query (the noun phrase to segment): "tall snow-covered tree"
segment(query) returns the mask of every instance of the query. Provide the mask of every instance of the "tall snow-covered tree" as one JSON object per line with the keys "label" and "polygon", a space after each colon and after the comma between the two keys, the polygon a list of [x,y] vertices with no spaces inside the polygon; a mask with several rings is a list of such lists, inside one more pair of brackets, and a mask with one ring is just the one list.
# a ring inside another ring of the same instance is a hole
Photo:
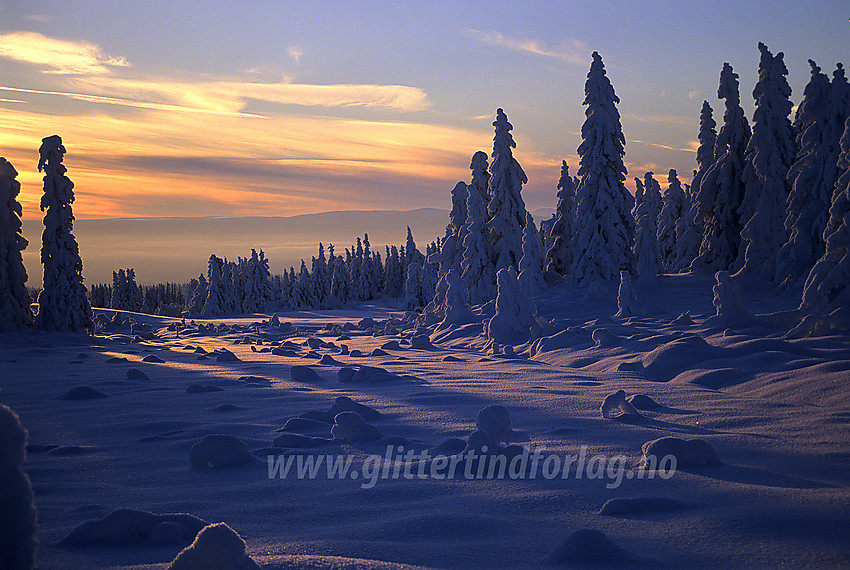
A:
{"label": "tall snow-covered tree", "polygon": [[573,258],[572,232],[575,215],[575,187],[573,178],[569,175],[569,167],[564,159],[561,168],[561,173],[558,185],[556,216],[550,232],[552,244],[546,253],[547,265],[546,269],[561,275],[567,275],[571,269]]}
{"label": "tall snow-covered tree", "polygon": [[[482,195],[480,187],[473,183],[469,187],[467,202],[468,217],[467,224],[467,233],[463,242],[463,258],[461,263],[462,277],[468,288],[470,301],[473,305],[485,303],[494,298],[496,293],[495,270],[489,254],[489,247],[488,234],[486,225],[487,217],[485,196]],[[485,154],[479,151],[476,156]]]}
{"label": "tall snow-covered tree", "polygon": [[825,232],[825,252],[809,273],[804,287],[801,308],[811,312],[827,313],[837,309],[843,309],[846,313],[850,307],[850,116],[845,121],[845,128],[840,143],[841,152],[836,164],[842,173],[836,183],[829,212],[830,216]]}
{"label": "tall snow-covered tree", "polygon": [[518,278],[520,286],[528,296],[534,296],[547,289],[547,284],[543,278],[542,265],[543,259],[538,232],[531,214],[526,212],[526,220],[523,232],[523,255],[519,263],[520,272]]}
{"label": "tall snow-covered tree", "polygon": [[32,326],[33,315],[30,306],[31,300],[26,287],[27,275],[22,258],[22,251],[29,245],[22,233],[22,208],[17,199],[22,185],[16,179],[18,173],[5,158],[0,157],[0,331],[12,330]]}
{"label": "tall snow-covered tree", "polygon": [[638,177],[634,177],[636,188],[634,200],[634,206],[632,210],[632,214],[635,219],[637,216],[637,210],[639,206],[644,202],[643,197],[645,190],[644,184],[642,180]]}
{"label": "tall snow-covered tree", "polygon": [[650,171],[645,173],[644,178],[644,192],[642,200],[647,206],[647,213],[654,219],[654,223],[657,227],[657,221],[663,206],[663,199],[659,182],[654,177],[654,173]]}
{"label": "tall snow-covered tree", "polygon": [[479,194],[486,205],[490,200],[490,180],[491,176],[489,171],[488,158],[486,153],[482,151],[476,151],[473,155],[470,162],[471,176],[471,183],[468,189],[470,192],[474,188]]}
{"label": "tall snow-covered tree", "polygon": [[43,139],[40,149],[39,171],[44,171],[44,192],[40,204],[41,210],[45,212],[42,238],[41,261],[43,265],[43,288],[38,298],[39,310],[35,320],[36,327],[43,330],[70,331],[93,330],[92,310],[87,296],[82,273],[83,266],[77,242],[72,232],[74,219],[72,208],[74,200],[73,183],[65,174],[67,170],[61,162],[66,151],[59,136],[54,135]]}
{"label": "tall snow-covered tree", "polygon": [[828,78],[813,61],[809,59],[811,78],[804,90],[803,99],[798,108],[794,124],[798,131],[797,141],[799,150],[787,176],[792,185],[786,206],[785,225],[789,238],[779,252],[776,279],[779,283],[795,281],[805,276],[814,264],[823,254],[825,246],[823,235],[826,225],[829,206],[837,173],[835,165],[836,147],[830,123],[831,86]]}
{"label": "tall snow-covered tree", "polygon": [[294,306],[298,309],[305,309],[318,308],[319,304],[316,293],[314,280],[312,278],[304,260],[302,258],[300,270],[294,289]]}
{"label": "tall snow-covered tree", "polygon": [[585,286],[597,281],[618,282],[621,269],[634,272],[634,257],[632,251],[634,235],[634,222],[630,212],[633,205],[633,199],[624,184],[627,171],[623,161],[625,141],[616,104],[620,102],[606,74],[602,58],[595,51],[585,86],[586,119],[582,127],[582,142],[579,147],[580,165],[578,173],[581,181],[576,192],[576,216],[573,228],[574,260],[572,275],[577,283]]}
{"label": "tall snow-covered tree", "polygon": [[663,196],[663,205],[658,219],[657,236],[661,261],[661,268],[664,272],[672,270],[676,248],[676,224],[687,212],[687,199],[677,175],[676,170],[671,169],[668,174],[668,185]]}
{"label": "tall snow-covered tree", "polygon": [[713,271],[733,269],[741,244],[741,230],[740,209],[745,189],[743,173],[746,162],[746,150],[751,134],[750,128],[740,104],[738,76],[727,62],[723,64],[717,96],[725,101],[724,124],[718,135],[715,147],[715,160],[700,182],[699,199],[701,205],[711,204],[704,219],[705,224],[699,257],[694,261],[694,267],[709,269]]}
{"label": "tall snow-covered tree", "polygon": [[774,279],[777,263],[777,255],[788,236],[784,226],[786,205],[790,189],[787,175],[796,153],[793,128],[789,118],[792,108],[790,87],[786,79],[788,73],[782,51],[774,56],[763,43],[758,43],[760,52],[759,79],[753,92],[756,105],[753,120],[752,134],[747,150],[747,162],[744,173],[747,191],[742,209],[742,218],[745,222],[742,230],[744,262],[742,270],[747,273],[756,273],[770,279]]}
{"label": "tall snow-covered tree", "polygon": [[696,155],[698,168],[694,173],[689,196],[689,207],[686,214],[676,228],[676,249],[673,262],[668,271],[682,271],[690,267],[694,259],[698,256],[704,230],[704,220],[710,210],[711,204],[701,202],[699,191],[702,179],[708,169],[714,163],[714,150],[717,138],[716,123],[713,118],[713,111],[708,102],[704,101],[701,111],[698,138],[699,144]]}
{"label": "tall snow-covered tree", "polygon": [[493,125],[495,128],[494,143],[490,168],[490,200],[487,206],[488,219],[487,226],[489,232],[493,265],[496,269],[512,267],[516,270],[522,254],[522,231],[525,224],[526,212],[525,204],[521,195],[522,185],[527,183],[527,177],[520,165],[513,156],[512,150],[516,145],[510,132],[513,127],[500,107]]}

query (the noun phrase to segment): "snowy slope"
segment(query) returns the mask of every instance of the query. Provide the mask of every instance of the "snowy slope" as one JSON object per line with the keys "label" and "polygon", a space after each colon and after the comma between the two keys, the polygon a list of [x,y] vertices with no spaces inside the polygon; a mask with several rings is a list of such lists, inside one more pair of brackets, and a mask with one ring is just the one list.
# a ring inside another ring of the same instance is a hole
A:
{"label": "snowy slope", "polygon": [[[248,554],[262,567],[386,567],[377,561],[445,568],[529,568],[548,560],[599,561],[604,568],[644,563],[675,567],[846,567],[850,562],[850,434],[846,383],[850,380],[850,338],[841,335],[791,340],[781,326],[799,291],[775,300],[746,295],[741,302],[754,319],[712,327],[712,277],[679,274],[636,287],[635,316],[616,319],[615,290],[596,297],[559,287],[534,298],[545,336],[509,351],[491,354],[479,323],[461,325],[426,340],[435,327],[405,325],[398,307],[367,305],[344,311],[279,314],[280,328],[260,323],[270,315],[247,315],[207,329],[160,317],[133,314],[135,342],[127,326],[105,331],[95,338],[47,332],[0,335],[0,401],[16,410],[29,433],[30,449],[25,469],[32,480],[39,519],[41,568],[163,567],[189,542],[74,546],[57,544],[79,525],[124,507],[158,514],[188,513],[211,523],[224,522],[246,541]],[[364,460],[392,445],[457,453],[476,426],[477,411],[495,403],[509,409],[512,444],[546,448],[545,454],[625,455],[629,469],[638,467],[644,443],[666,436],[707,441],[716,451],[722,466],[684,468],[665,479],[562,477],[489,480],[387,478],[370,483],[363,478],[270,479],[267,455],[351,455],[354,469],[365,470]],[[310,411],[327,411],[341,395],[381,412],[366,422],[391,439],[360,441],[330,439],[331,424],[288,420]],[[200,470],[190,467],[190,448],[213,433],[234,436],[258,457],[237,466]],[[604,398],[619,390],[652,397],[661,407],[640,410],[642,417],[604,419],[599,410]],[[623,551],[610,547],[600,535],[579,529],[598,529]],[[347,379],[344,366],[360,375]]]}

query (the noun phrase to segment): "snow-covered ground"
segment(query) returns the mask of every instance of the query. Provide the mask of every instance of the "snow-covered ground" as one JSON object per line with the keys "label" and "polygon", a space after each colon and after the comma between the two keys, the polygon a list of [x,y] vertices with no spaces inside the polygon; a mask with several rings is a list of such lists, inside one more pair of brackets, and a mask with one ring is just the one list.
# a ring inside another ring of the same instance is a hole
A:
{"label": "snow-covered ground", "polygon": [[[706,321],[714,312],[710,276],[678,275],[636,285],[631,317],[618,317],[615,290],[593,298],[559,287],[535,298],[539,316],[550,321],[539,340],[494,355],[478,323],[427,331],[385,322],[404,313],[393,305],[368,304],[352,310],[279,314],[283,326],[262,325],[271,315],[245,316],[178,326],[180,320],[132,314],[136,327],[116,327],[95,337],[35,332],[0,335],[0,402],[15,410],[30,436],[25,469],[32,481],[39,520],[41,568],[163,567],[191,542],[200,524],[224,522],[245,540],[248,555],[262,567],[391,567],[384,562],[447,568],[530,568],[546,563],[595,562],[611,566],[654,564],[669,567],[847,567],[850,563],[850,338],[840,335],[793,339],[783,312],[798,304],[799,290],[781,297],[745,296],[741,305],[754,317]],[[456,457],[476,429],[481,437],[511,454],[509,443],[540,451],[540,464],[551,456],[598,456],[616,469],[595,478],[589,465],[581,475],[547,477],[542,467],[523,469],[524,478],[464,478],[469,455],[453,479],[430,477],[435,461],[418,455],[424,450]],[[667,436],[705,440],[723,464],[636,477],[644,443]],[[311,480],[280,472],[288,457],[353,457],[346,478],[329,478],[324,468]],[[650,397],[661,406],[609,420],[599,412],[603,399],[619,390]],[[341,395],[380,413],[361,411],[368,429],[321,412],[283,425],[309,411],[327,412]],[[376,477],[374,456],[384,456],[389,445],[416,451],[413,461],[388,463],[389,477]],[[201,519],[118,513],[101,526],[77,527],[122,508],[157,514],[187,513]],[[510,412],[510,443],[496,413],[475,422],[480,409],[501,404]],[[197,467],[239,461],[239,465],[193,469]],[[434,332],[430,349],[420,335]]]}

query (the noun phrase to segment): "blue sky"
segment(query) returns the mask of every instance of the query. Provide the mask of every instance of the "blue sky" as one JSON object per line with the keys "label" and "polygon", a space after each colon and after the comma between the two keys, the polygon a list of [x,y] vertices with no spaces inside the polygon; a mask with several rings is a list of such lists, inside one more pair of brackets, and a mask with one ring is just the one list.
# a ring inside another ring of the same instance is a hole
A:
{"label": "blue sky", "polygon": [[561,159],[575,168],[583,113],[583,86],[593,50],[600,52],[620,101],[630,179],[651,168],[663,182],[670,167],[690,179],[700,104],[707,98],[721,122],[722,104],[716,97],[719,70],[727,60],[741,77],[742,100],[750,117],[760,41],[785,54],[795,105],[809,77],[807,59],[813,58],[829,73],[847,56],[850,8],[845,1],[799,2],[430,2],[108,2],[79,0],[66,3],[6,0],[0,4],[0,108],[0,152],[19,169],[26,218],[36,218],[40,184],[35,153],[41,138],[56,132],[66,141],[68,173],[77,186],[77,217],[127,217],[177,215],[285,215],[343,209],[449,207],[449,192],[458,179],[468,180],[468,160],[477,149],[490,151],[495,108],[503,107],[515,128],[516,156],[530,177],[523,194],[530,208],[552,207]]}

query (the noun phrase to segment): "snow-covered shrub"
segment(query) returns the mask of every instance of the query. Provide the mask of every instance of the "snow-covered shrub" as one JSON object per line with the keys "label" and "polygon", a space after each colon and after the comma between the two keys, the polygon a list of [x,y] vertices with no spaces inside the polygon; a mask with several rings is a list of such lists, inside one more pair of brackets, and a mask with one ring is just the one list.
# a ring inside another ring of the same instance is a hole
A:
{"label": "snow-covered shrub", "polygon": [[535,304],[520,288],[516,275],[512,269],[500,269],[497,275],[497,296],[495,302],[495,314],[485,324],[485,334],[490,340],[500,344],[508,344],[515,345],[527,342],[538,327]]}

